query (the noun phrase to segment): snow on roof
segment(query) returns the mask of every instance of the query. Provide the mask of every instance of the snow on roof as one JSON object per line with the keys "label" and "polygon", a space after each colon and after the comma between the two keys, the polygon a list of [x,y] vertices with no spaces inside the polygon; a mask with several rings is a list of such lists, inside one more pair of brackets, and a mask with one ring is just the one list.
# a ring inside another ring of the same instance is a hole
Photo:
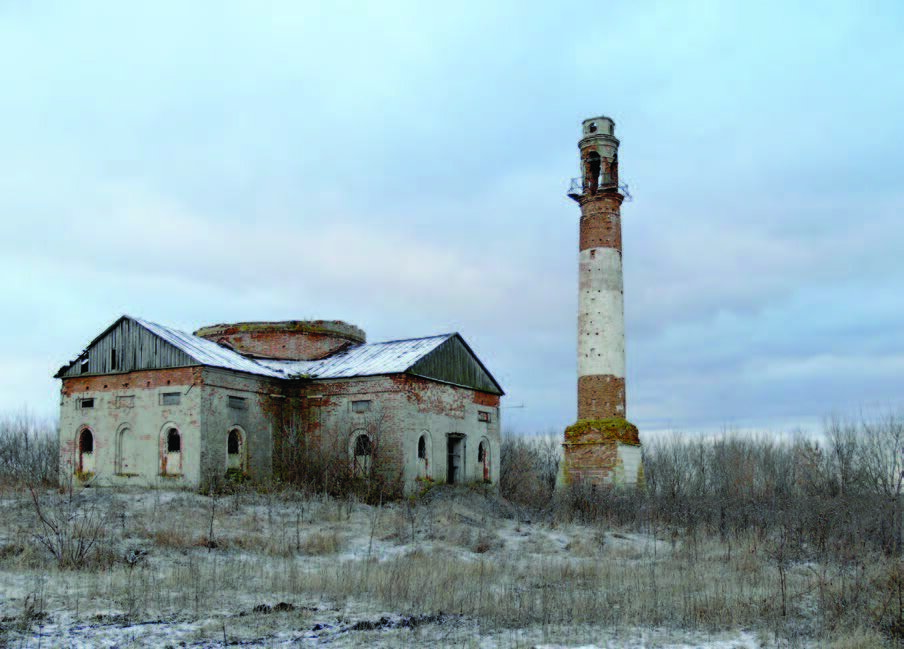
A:
{"label": "snow on roof", "polygon": [[201,364],[276,378],[291,378],[302,377],[316,379],[327,379],[402,373],[456,334],[446,334],[412,339],[354,345],[324,359],[311,361],[300,361],[265,359],[253,359],[204,338],[138,318],[132,319],[156,335],[183,351]]}
{"label": "snow on roof", "polygon": [[209,340],[178,330],[138,318],[131,318],[136,322],[167,342],[173,345],[203,365],[218,367],[245,372],[280,378],[284,375],[259,364],[254,360],[249,358]]}
{"label": "snow on roof", "polygon": [[349,347],[322,360],[310,361],[286,361],[259,359],[258,362],[270,368],[283,371],[287,377],[303,375],[309,378],[328,379],[375,375],[402,373],[455,334],[444,334],[430,337],[375,343],[366,343]]}

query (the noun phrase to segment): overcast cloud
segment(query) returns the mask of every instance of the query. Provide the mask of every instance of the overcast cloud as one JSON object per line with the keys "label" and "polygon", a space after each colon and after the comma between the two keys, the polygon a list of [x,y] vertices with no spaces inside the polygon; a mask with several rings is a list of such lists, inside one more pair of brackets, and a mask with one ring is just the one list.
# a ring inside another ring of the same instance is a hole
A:
{"label": "overcast cloud", "polygon": [[321,318],[346,320],[364,328],[372,341],[461,331],[506,389],[504,427],[521,432],[560,430],[575,419],[578,207],[563,194],[576,171],[580,120],[603,113],[616,119],[621,168],[636,200],[623,206],[629,415],[643,430],[812,427],[824,414],[904,406],[904,222],[904,119],[904,10],[898,2],[744,3],[671,2],[301,3],[297,2],[7,3],[0,4],[0,210],[5,226],[0,245],[4,317],[0,323],[0,411],[26,407],[51,416],[59,405],[54,371],[123,312],[188,330],[223,321]]}

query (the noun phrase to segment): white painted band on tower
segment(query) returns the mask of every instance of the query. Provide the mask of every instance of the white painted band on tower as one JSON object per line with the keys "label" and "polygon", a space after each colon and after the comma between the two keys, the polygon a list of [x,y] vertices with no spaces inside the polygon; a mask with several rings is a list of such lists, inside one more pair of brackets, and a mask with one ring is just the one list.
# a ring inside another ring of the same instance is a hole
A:
{"label": "white painted band on tower", "polygon": [[578,364],[578,376],[608,375],[620,378],[625,377],[625,342],[622,263],[621,254],[616,248],[598,247],[580,251],[579,262]]}

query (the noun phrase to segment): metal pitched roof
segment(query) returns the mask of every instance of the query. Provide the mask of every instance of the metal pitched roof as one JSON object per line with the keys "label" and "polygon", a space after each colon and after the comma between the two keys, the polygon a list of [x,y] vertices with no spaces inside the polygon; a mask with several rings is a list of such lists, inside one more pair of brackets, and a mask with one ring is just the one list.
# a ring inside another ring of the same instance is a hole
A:
{"label": "metal pitched roof", "polygon": [[251,359],[209,340],[169,327],[138,318],[131,318],[136,322],[164,340],[178,348],[201,364],[278,378],[284,378],[284,374],[266,367]]}
{"label": "metal pitched roof", "polygon": [[284,361],[264,359],[257,359],[258,363],[277,371],[282,371],[287,378],[300,376],[316,379],[329,379],[402,373],[455,334],[445,334],[421,338],[375,343],[366,343],[349,347],[322,360],[310,361]]}
{"label": "metal pitched roof", "polygon": [[202,364],[277,378],[292,378],[302,376],[306,378],[327,379],[402,373],[455,334],[446,334],[421,338],[375,343],[366,343],[349,347],[325,359],[313,361],[298,361],[267,359],[252,359],[207,339],[169,327],[138,318],[132,318],[138,323],[187,354]]}
{"label": "metal pitched roof", "polygon": [[[251,358],[210,340],[176,329],[146,320],[129,316],[122,316],[89,344],[88,349],[125,318],[132,321],[183,352],[199,364],[280,379],[304,378],[313,379],[333,379],[405,373],[451,338],[462,338],[456,333],[393,341],[352,345],[324,359],[303,361]],[[76,361],[72,361],[57,373],[57,378]],[[462,339],[470,354],[474,354]],[[477,358],[477,363],[485,370],[482,364]]]}

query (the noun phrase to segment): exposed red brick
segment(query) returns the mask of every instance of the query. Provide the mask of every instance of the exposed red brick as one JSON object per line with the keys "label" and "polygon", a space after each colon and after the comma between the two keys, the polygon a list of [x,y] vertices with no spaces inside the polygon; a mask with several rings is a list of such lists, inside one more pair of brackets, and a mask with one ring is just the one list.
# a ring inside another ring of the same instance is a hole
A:
{"label": "exposed red brick", "polygon": [[498,407],[500,403],[500,399],[499,395],[477,391],[473,391],[473,400],[475,404],[487,407]]}
{"label": "exposed red brick", "polygon": [[578,419],[602,419],[625,416],[625,378],[608,375],[592,375],[578,378]]}
{"label": "exposed red brick", "polygon": [[289,360],[315,360],[325,357],[350,344],[363,343],[366,339],[364,332],[353,325],[339,321],[312,320],[308,321],[252,322],[213,325],[200,328],[194,334],[219,343],[227,344],[240,352],[262,357]]}
{"label": "exposed red brick", "polygon": [[445,415],[461,419],[465,417],[468,403],[473,401],[472,390],[439,383],[411,375],[394,375],[391,380],[407,395],[410,402],[417,404],[419,411],[428,413]]}
{"label": "exposed red brick", "polygon": [[609,247],[622,251],[622,242],[620,214],[621,195],[616,193],[593,195],[581,201],[580,240],[580,250],[584,250],[598,247]]}
{"label": "exposed red brick", "polygon": [[613,472],[620,462],[618,455],[617,445],[616,441],[606,440],[598,443],[565,443],[563,457],[565,474],[569,482],[576,483],[603,484],[611,478]]}
{"label": "exposed red brick", "polygon": [[81,377],[70,377],[62,379],[62,395],[69,396],[83,392],[94,392],[115,391],[127,388],[146,389],[180,385],[198,385],[202,383],[202,370],[201,366],[191,367],[173,368],[149,370],[140,370],[128,373]]}
{"label": "exposed red brick", "polygon": [[238,351],[260,357],[288,360],[314,360],[323,358],[350,344],[350,340],[327,334],[289,332],[242,332],[228,333],[217,337],[215,342],[225,342]]}

